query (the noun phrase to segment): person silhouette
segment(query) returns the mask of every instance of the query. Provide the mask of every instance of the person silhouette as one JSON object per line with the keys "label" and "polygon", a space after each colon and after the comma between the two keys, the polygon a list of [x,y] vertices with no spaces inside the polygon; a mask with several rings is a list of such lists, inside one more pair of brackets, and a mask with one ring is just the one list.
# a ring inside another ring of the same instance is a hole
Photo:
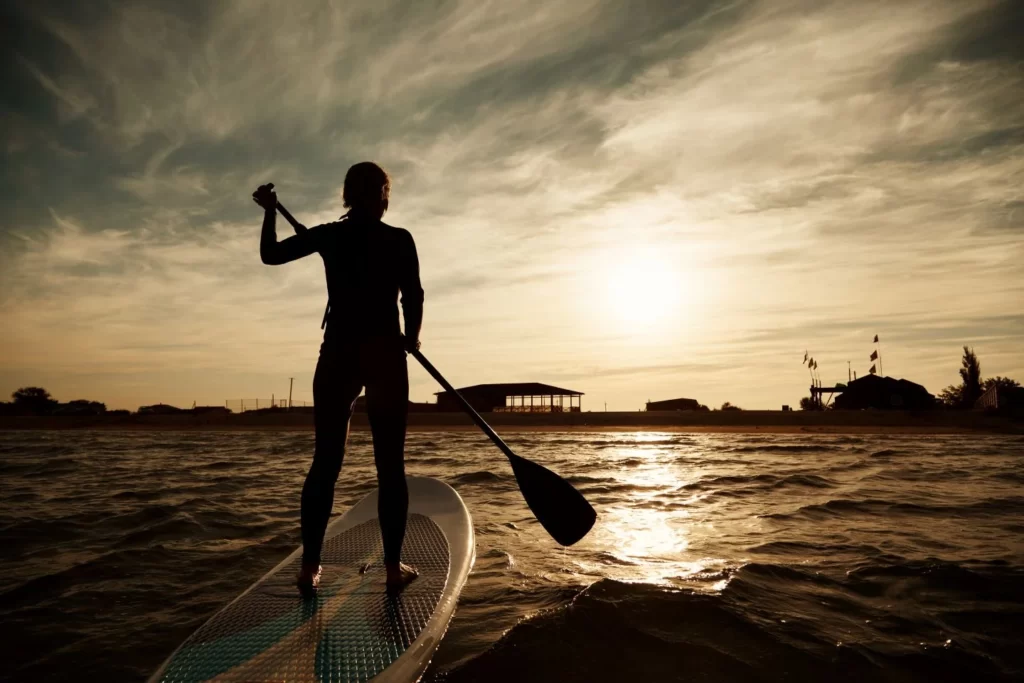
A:
{"label": "person silhouette", "polygon": [[[336,222],[320,225],[278,242],[276,234],[277,199],[273,184],[260,185],[252,199],[265,210],[259,253],[264,264],[281,265],[318,252],[324,261],[330,306],[313,382],[315,437],[314,456],[301,493],[302,562],[296,583],[304,596],[317,592],[322,572],[320,561],[324,535],[333,506],[334,490],[344,459],[350,421],[356,399],[364,388],[379,488],[378,513],[388,588],[399,589],[416,578],[418,571],[400,561],[408,510],[408,491],[403,467],[409,392],[406,353],[419,347],[424,295],[420,281],[418,258],[413,238],[407,230],[385,224],[381,220],[389,205],[391,181],[385,170],[373,162],[354,164],[345,175],[343,197],[348,213]],[[399,293],[404,317],[404,336],[399,324]]]}

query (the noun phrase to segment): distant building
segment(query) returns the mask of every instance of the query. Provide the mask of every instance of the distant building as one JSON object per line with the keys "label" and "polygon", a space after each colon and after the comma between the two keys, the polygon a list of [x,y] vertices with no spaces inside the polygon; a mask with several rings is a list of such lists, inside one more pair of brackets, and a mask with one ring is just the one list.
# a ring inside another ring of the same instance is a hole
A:
{"label": "distant building", "polygon": [[935,407],[935,398],[921,385],[906,380],[869,374],[851,381],[844,387],[836,387],[827,389],[839,391],[834,403],[836,410],[861,410],[865,409],[888,410],[923,410]]}
{"label": "distant building", "polygon": [[196,415],[226,415],[231,414],[232,411],[228,408],[224,406],[194,406],[191,410],[192,413]]}
{"label": "distant building", "polygon": [[176,407],[165,404],[156,404],[148,406],[141,406],[138,410],[139,414],[159,415],[174,414],[182,413],[187,411]]}
{"label": "distant building", "polygon": [[84,400],[74,400],[67,403],[58,405],[53,411],[54,415],[80,416],[91,415],[99,415],[107,413],[105,404],[100,402]]}
{"label": "distant building", "polygon": [[697,400],[686,398],[671,399],[656,401],[648,401],[646,404],[646,411],[690,411],[707,410],[707,406],[702,406]]}
{"label": "distant building", "polygon": [[[550,385],[535,382],[523,383],[483,384],[458,389],[459,394],[478,412],[580,412],[583,393]],[[456,398],[447,391],[437,392],[437,410],[443,412],[458,412],[463,410]]]}
{"label": "distant building", "polygon": [[[412,413],[437,412],[437,405],[433,403],[419,402],[408,401],[408,412]],[[354,412],[359,413],[366,413],[366,395],[361,395],[356,400],[354,407]]]}

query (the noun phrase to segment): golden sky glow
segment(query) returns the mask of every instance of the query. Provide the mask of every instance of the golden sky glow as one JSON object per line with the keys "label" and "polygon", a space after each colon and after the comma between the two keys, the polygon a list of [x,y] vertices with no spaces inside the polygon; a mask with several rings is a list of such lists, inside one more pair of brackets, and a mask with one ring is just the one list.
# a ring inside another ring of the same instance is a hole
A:
{"label": "golden sky glow", "polygon": [[[58,399],[90,398],[128,409],[153,402],[219,404],[229,398],[282,396],[295,376],[297,399],[309,398],[326,289],[319,259],[271,269],[258,260],[260,214],[248,197],[258,183],[275,181],[282,201],[309,226],[341,214],[340,185],[350,163],[373,158],[395,176],[389,222],[410,229],[418,244],[426,294],[423,350],[456,386],[495,381],[541,381],[585,392],[582,408],[636,410],[647,400],[687,396],[713,406],[727,400],[747,408],[777,408],[806,394],[805,348],[817,359],[824,382],[845,381],[848,359],[864,374],[874,333],[881,334],[885,372],[923,383],[933,393],[955,381],[961,344],[975,346],[985,375],[1024,377],[1024,212],[1020,192],[1024,167],[1024,80],[1016,3],[923,1],[891,3],[741,2],[601,2],[291,3],[285,13],[278,4],[239,0],[182,7],[144,1],[111,5],[21,3],[5,23],[3,223],[0,232],[0,394],[28,384],[46,386]],[[427,401],[436,388],[425,372],[412,368],[412,398]]]}

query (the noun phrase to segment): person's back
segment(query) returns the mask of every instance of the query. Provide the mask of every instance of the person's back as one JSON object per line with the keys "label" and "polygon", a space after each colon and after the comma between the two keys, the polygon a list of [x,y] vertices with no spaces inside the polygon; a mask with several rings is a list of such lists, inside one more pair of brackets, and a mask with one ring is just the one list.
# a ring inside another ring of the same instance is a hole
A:
{"label": "person's back", "polygon": [[371,216],[354,214],[341,221],[313,229],[325,233],[316,237],[319,252],[324,259],[331,310],[328,315],[325,340],[379,338],[397,338],[401,336],[398,307],[400,292],[408,323],[410,313],[422,306],[423,293],[419,284],[418,261],[414,243],[408,231],[390,226]]}
{"label": "person's back", "polygon": [[[366,161],[350,168],[345,178],[344,199],[351,212],[340,221],[315,227],[278,243],[275,235],[277,199],[272,185],[261,186],[252,197],[265,211],[260,250],[263,262],[275,266],[318,252],[324,260],[330,304],[326,330],[313,382],[316,439],[314,457],[303,488],[301,505],[303,560],[297,583],[305,595],[316,591],[322,572],[319,564],[324,534],[333,506],[334,487],[342,465],[352,411],[356,399],[365,386],[379,486],[378,509],[388,587],[401,587],[416,577],[415,570],[399,562],[409,502],[404,470],[404,444],[408,404],[408,378],[405,351],[419,347],[423,295],[414,240],[407,231],[380,222],[389,205],[390,179],[378,165]],[[400,293],[405,321],[404,337],[399,324],[397,302]]]}

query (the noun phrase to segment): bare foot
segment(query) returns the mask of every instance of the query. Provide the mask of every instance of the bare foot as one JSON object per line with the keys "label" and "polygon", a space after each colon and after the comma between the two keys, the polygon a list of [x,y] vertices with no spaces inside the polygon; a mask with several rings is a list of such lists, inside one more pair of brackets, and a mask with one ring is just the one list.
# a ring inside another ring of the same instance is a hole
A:
{"label": "bare foot", "polygon": [[386,584],[389,590],[400,590],[417,578],[419,574],[417,570],[403,563],[385,565],[386,571]]}
{"label": "bare foot", "polygon": [[297,577],[297,586],[302,595],[308,597],[315,595],[319,587],[322,574],[322,568],[319,564],[315,565],[307,565],[303,564]]}

